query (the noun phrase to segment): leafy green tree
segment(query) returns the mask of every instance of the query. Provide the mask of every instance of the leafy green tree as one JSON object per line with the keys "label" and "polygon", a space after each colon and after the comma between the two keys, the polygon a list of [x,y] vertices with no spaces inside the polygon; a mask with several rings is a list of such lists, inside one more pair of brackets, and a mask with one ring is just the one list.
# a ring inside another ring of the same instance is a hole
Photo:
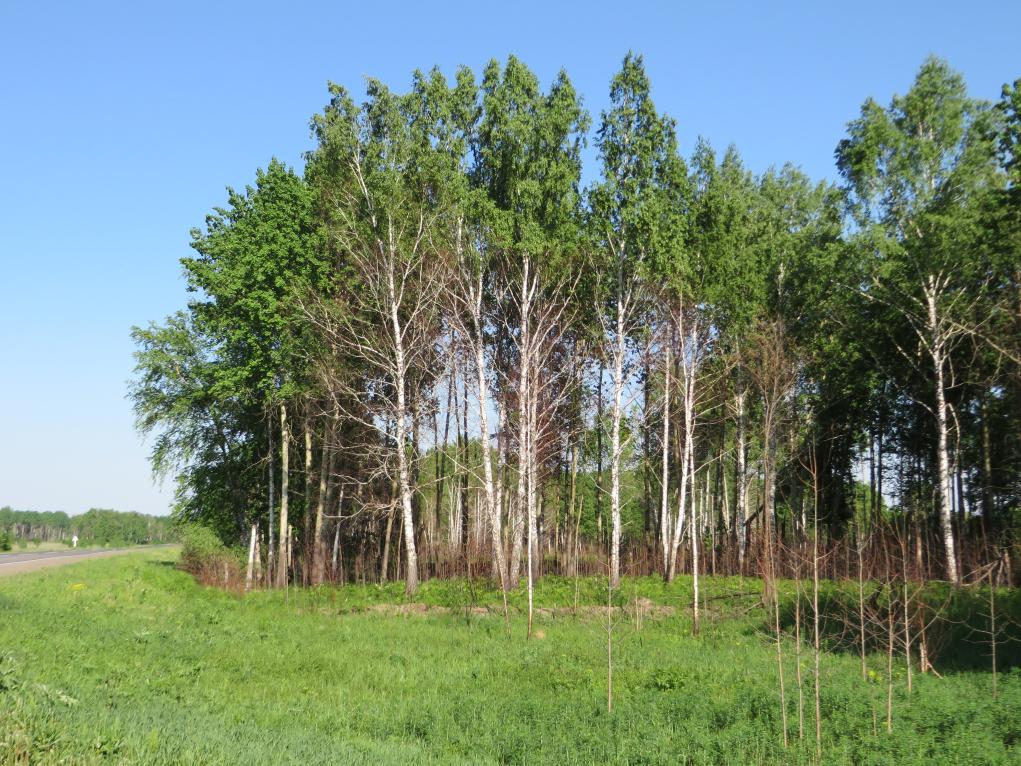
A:
{"label": "leafy green tree", "polygon": [[985,282],[978,263],[970,254],[975,234],[976,199],[997,180],[991,109],[968,96],[963,79],[943,62],[932,57],[924,63],[907,95],[895,97],[887,109],[868,99],[836,150],[838,166],[846,181],[851,205],[862,237],[868,237],[875,254],[864,273],[860,294],[889,308],[891,314],[910,326],[916,347],[902,348],[904,360],[914,363],[917,351],[925,356],[931,377],[932,398],[923,404],[933,412],[937,433],[937,510],[945,556],[946,576],[955,583],[960,581],[951,512],[950,408],[946,398],[953,379],[950,358],[963,336],[961,328],[975,302],[975,285]]}
{"label": "leafy green tree", "polygon": [[262,491],[258,434],[262,433],[261,407],[257,401],[237,395],[235,371],[229,359],[219,358],[215,341],[201,332],[190,315],[182,311],[168,318],[165,324],[133,329],[132,337],[136,345],[136,375],[128,392],[133,401],[138,430],[153,437],[151,462],[157,478],[176,476],[178,485],[175,515],[182,520],[202,520],[216,528],[226,540],[237,539],[247,529],[248,517]]}
{"label": "leafy green tree", "polygon": [[466,146],[458,122],[459,112],[471,107],[473,85],[465,78],[452,90],[435,73],[429,78],[417,73],[412,92],[398,95],[376,80],[368,83],[368,100],[359,111],[343,87],[331,85],[332,101],[312,122],[320,146],[309,160],[332,205],[332,233],[356,279],[341,288],[333,302],[313,311],[328,346],[357,361],[362,374],[344,390],[348,398],[359,406],[350,413],[378,431],[383,449],[373,450],[376,470],[394,479],[401,516],[405,549],[407,594],[414,595],[418,585],[418,561],[414,521],[417,415],[435,358],[440,288],[444,272],[443,253],[454,237],[451,223],[460,188],[458,175]]}
{"label": "leafy green tree", "polygon": [[[470,173],[474,188],[481,191],[479,223],[486,231],[483,248],[494,257],[490,260],[497,367],[501,416],[517,429],[517,488],[511,507],[509,573],[508,582],[513,588],[518,582],[526,531],[530,584],[538,559],[537,507],[542,459],[540,445],[550,443],[550,419],[538,420],[540,393],[557,391],[552,381],[566,371],[545,362],[565,338],[564,311],[579,281],[578,259],[582,242],[580,178],[582,146],[589,119],[568,76],[562,71],[544,95],[536,76],[519,60],[511,55],[502,69],[494,59],[486,66],[480,86],[482,113],[472,151],[476,159]],[[561,396],[555,393],[544,404],[544,410],[559,410]],[[516,418],[510,413],[512,397],[516,398]]]}
{"label": "leafy green tree", "polygon": [[684,167],[678,155],[674,121],[659,115],[650,96],[650,84],[641,58],[629,52],[610,86],[611,108],[603,113],[597,139],[602,165],[602,180],[590,192],[592,223],[599,246],[596,270],[600,277],[596,298],[607,346],[613,388],[610,421],[611,514],[610,581],[614,587],[619,583],[620,571],[622,458],[628,446],[622,439],[622,422],[632,408],[625,399],[634,370],[634,345],[649,313],[650,291],[648,287],[657,267],[676,263],[683,211]]}

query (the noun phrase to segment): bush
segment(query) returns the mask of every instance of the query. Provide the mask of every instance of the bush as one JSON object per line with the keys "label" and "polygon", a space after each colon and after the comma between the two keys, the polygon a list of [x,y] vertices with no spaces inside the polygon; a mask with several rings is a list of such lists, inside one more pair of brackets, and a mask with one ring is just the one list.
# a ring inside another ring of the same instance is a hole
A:
{"label": "bush", "polygon": [[179,530],[182,543],[181,564],[182,568],[194,574],[210,560],[226,554],[226,548],[213,530],[207,527],[197,524],[183,524]]}
{"label": "bush", "polygon": [[183,524],[178,527],[178,532],[182,545],[180,564],[181,568],[190,573],[201,583],[207,585],[218,585],[226,587],[238,584],[241,576],[241,568],[236,555],[225,546],[214,531],[208,527],[198,524]]}
{"label": "bush", "polygon": [[12,549],[12,545],[11,538],[9,533],[5,531],[0,532],[0,552],[10,551]]}

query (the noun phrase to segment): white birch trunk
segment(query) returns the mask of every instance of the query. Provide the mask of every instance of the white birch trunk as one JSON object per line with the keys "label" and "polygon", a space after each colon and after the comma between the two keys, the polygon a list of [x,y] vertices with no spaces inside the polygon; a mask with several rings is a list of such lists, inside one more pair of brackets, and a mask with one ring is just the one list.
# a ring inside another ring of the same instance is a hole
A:
{"label": "white birch trunk", "polygon": [[663,402],[663,436],[662,441],[661,492],[660,526],[661,548],[664,575],[667,571],[669,564],[669,544],[671,539],[670,528],[669,497],[669,444],[670,422],[670,387],[671,347],[672,343],[669,339],[666,346],[665,372]]}
{"label": "white birch trunk", "polygon": [[318,585],[323,582],[325,574],[325,552],[322,539],[328,476],[331,461],[328,438],[323,441],[317,502],[312,543],[313,564],[312,585]]}
{"label": "white birch trunk", "polygon": [[[481,452],[486,513],[490,529],[494,573],[498,573],[501,584],[506,590],[506,569],[502,538],[500,506],[495,484],[490,443],[488,412],[489,397],[481,323],[480,310],[477,303],[475,318],[477,334],[473,340],[479,392],[478,406]],[[480,277],[478,288],[478,299],[481,300],[482,286]]]}
{"label": "white birch trunk", "polygon": [[251,590],[253,584],[254,568],[255,561],[256,543],[258,528],[257,524],[252,524],[250,531],[250,536],[248,557],[246,573],[245,590]]}
{"label": "white birch trunk", "polygon": [[620,432],[622,415],[622,402],[624,382],[623,377],[624,357],[626,349],[624,329],[625,309],[620,297],[618,296],[616,314],[616,334],[613,357],[614,372],[613,379],[614,388],[611,416],[611,540],[610,563],[610,587],[615,588],[619,585],[620,577],[621,507],[620,500],[620,486],[621,440]]}
{"label": "white birch trunk", "polygon": [[692,558],[693,592],[693,632],[696,636],[699,632],[699,519],[695,508],[694,497],[695,473],[693,452],[689,452],[689,459],[691,463],[689,471],[692,477],[693,488],[692,519],[690,535]]}
{"label": "white birch trunk", "polygon": [[290,436],[286,405],[281,403],[280,408],[281,434],[281,459],[282,463],[281,480],[281,502],[279,536],[279,544],[280,548],[276,578],[277,587],[283,587],[287,584],[289,561],[287,554],[288,537],[289,485],[289,446]]}
{"label": "white birch trunk", "polygon": [[742,385],[735,395],[737,413],[736,460],[735,509],[734,529],[737,539],[739,571],[743,573],[746,554],[747,528],[747,461],[745,410],[746,393]]}
{"label": "white birch trunk", "polygon": [[395,368],[397,374],[394,381],[397,402],[395,416],[395,432],[398,463],[398,479],[402,516],[406,558],[406,594],[413,597],[418,588],[418,575],[417,554],[415,542],[411,482],[407,446],[408,433],[407,420],[408,408],[406,398],[406,366],[403,334],[399,314],[399,302],[391,269],[388,275],[388,283],[390,294],[390,309],[392,329],[394,334]]}
{"label": "white birch trunk", "polygon": [[953,583],[960,583],[960,574],[956,555],[950,503],[951,493],[951,476],[948,440],[947,405],[945,397],[945,376],[944,369],[946,358],[944,338],[942,336],[937,306],[934,280],[930,278],[926,291],[929,330],[932,338],[929,349],[935,373],[936,415],[938,431],[938,490],[939,514],[946,559],[946,578]]}
{"label": "white birch trunk", "polygon": [[[681,476],[678,494],[678,509],[672,532],[667,580],[672,582],[677,570],[677,558],[687,512],[687,498],[689,486],[692,482],[691,466],[693,465],[694,433],[696,423],[695,412],[696,379],[697,369],[697,351],[696,347],[698,324],[692,326],[690,347],[685,350],[682,345],[681,367],[682,373],[684,436],[681,460]],[[678,313],[678,323],[680,338],[684,338],[683,312]]]}
{"label": "white birch trunk", "polygon": [[531,344],[529,334],[530,290],[530,263],[527,256],[524,261],[524,273],[522,285],[520,342],[519,346],[520,364],[518,394],[519,430],[518,457],[518,481],[516,495],[514,526],[514,536],[510,566],[509,579],[511,587],[516,587],[519,580],[523,536],[525,525],[529,523],[528,512],[528,493],[527,489],[529,454],[528,401],[529,397]]}

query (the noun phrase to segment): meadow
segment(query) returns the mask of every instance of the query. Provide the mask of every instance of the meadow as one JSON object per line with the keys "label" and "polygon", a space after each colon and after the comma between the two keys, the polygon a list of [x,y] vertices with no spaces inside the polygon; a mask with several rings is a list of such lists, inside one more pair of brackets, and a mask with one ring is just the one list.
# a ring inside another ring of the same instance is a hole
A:
{"label": "meadow", "polygon": [[[508,763],[734,764],[815,762],[811,649],[803,646],[800,661],[804,687],[804,739],[799,738],[796,653],[792,638],[785,645],[789,746],[782,743],[775,645],[766,628],[755,579],[704,578],[710,606],[699,636],[692,636],[687,577],[667,587],[656,579],[625,580],[612,613],[613,711],[607,711],[607,626],[605,581],[545,579],[538,585],[535,635],[527,640],[522,593],[512,593],[508,624],[498,594],[477,583],[426,581],[413,604],[405,601],[400,584],[253,592],[246,595],[201,586],[175,566],[175,551],[160,548],[0,580],[0,764],[41,763],[247,764],[276,763]],[[1021,672],[1001,672],[993,699],[990,673],[978,667],[940,667],[941,676],[916,674],[909,694],[902,660],[894,665],[893,732],[886,732],[886,656],[870,656],[867,681],[853,652],[832,651],[821,658],[822,762],[842,764],[930,763],[1021,764]]]}

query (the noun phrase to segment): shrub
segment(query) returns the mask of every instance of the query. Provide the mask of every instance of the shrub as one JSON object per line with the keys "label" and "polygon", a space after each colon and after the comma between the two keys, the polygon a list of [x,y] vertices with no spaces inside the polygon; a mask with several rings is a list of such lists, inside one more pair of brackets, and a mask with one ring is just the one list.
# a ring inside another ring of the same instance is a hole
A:
{"label": "shrub", "polygon": [[9,551],[12,549],[12,545],[11,538],[9,533],[5,531],[0,532],[0,552],[5,551]]}
{"label": "shrub", "polygon": [[214,531],[208,527],[198,524],[181,524],[177,530],[182,544],[180,563],[181,568],[190,573],[203,585],[236,586],[241,576],[239,563],[236,555],[225,546]]}
{"label": "shrub", "polygon": [[226,548],[213,530],[207,527],[197,524],[185,524],[180,526],[180,535],[182,543],[181,564],[182,568],[194,574],[208,561],[226,553]]}

